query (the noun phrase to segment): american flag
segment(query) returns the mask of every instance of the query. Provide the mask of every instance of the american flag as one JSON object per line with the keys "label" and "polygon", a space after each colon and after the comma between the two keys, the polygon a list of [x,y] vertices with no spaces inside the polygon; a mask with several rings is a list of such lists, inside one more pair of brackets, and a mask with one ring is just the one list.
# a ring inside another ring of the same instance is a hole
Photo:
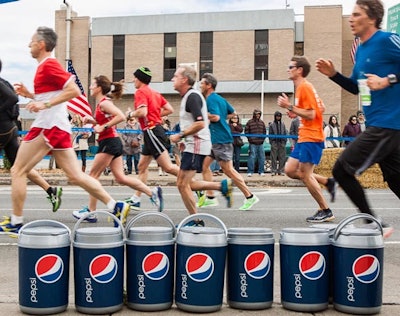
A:
{"label": "american flag", "polygon": [[359,37],[355,37],[353,41],[350,54],[353,65],[355,62],[355,58],[356,52],[358,48],[359,44],[360,46],[360,41]]}
{"label": "american flag", "polygon": [[68,60],[68,72],[74,75],[75,77],[75,81],[79,88],[82,94],[79,96],[74,98],[67,102],[67,106],[69,110],[83,117],[86,116],[92,116],[92,112],[90,104],[89,104],[82,85],[76,73],[71,60]]}

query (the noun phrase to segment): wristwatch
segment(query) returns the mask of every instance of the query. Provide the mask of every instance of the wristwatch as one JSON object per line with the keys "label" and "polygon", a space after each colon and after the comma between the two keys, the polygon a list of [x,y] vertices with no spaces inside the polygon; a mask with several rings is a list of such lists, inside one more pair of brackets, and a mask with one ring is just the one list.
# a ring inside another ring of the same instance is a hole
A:
{"label": "wristwatch", "polygon": [[398,80],[396,75],[394,74],[389,74],[387,75],[388,79],[388,80],[391,86],[392,85],[398,83]]}
{"label": "wristwatch", "polygon": [[108,129],[109,127],[109,125],[107,124],[104,125],[104,130]]}
{"label": "wristwatch", "polygon": [[293,111],[293,105],[289,105],[287,109],[290,111]]}

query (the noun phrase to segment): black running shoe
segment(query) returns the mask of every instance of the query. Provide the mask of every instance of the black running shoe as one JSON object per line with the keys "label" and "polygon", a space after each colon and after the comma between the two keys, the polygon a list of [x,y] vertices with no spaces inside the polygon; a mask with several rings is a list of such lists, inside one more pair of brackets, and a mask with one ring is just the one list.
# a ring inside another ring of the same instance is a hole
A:
{"label": "black running shoe", "polygon": [[331,202],[335,202],[335,198],[338,184],[337,183],[333,177],[329,177],[331,178],[328,178],[328,181],[326,186],[328,191],[330,194],[331,198]]}
{"label": "black running shoe", "polygon": [[306,221],[312,223],[317,223],[328,222],[334,220],[335,218],[331,210],[330,209],[326,209],[324,210],[318,210],[313,216],[309,217],[306,218]]}

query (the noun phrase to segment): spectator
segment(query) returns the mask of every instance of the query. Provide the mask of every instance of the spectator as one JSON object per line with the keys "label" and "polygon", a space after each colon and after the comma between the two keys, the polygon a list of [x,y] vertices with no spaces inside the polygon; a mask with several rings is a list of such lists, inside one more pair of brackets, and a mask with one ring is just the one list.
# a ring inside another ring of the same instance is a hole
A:
{"label": "spectator", "polygon": [[333,138],[331,137],[336,138],[341,136],[340,130],[340,126],[338,122],[337,118],[335,115],[331,115],[327,124],[324,129],[325,141],[325,148],[336,148],[340,147],[340,141],[337,139],[331,139],[327,140],[326,138],[328,137]]}
{"label": "spectator", "polygon": [[[240,159],[241,147],[243,146],[243,142],[241,136],[233,136],[233,164],[236,171],[239,172],[240,168]],[[243,132],[243,128],[240,122],[239,116],[235,114],[229,120],[229,124],[231,131],[232,134],[240,134]]]}
{"label": "spectator", "polygon": [[[361,132],[361,128],[360,125],[357,120],[357,116],[355,115],[351,115],[348,122],[345,126],[342,135],[344,137],[354,137],[358,136]],[[346,146],[351,142],[350,140],[346,140],[345,142],[344,140],[344,147],[348,147]]]}
{"label": "spectator", "polygon": [[127,121],[126,126],[125,124],[124,129],[128,130],[136,132],[132,132],[122,133],[121,136],[123,144],[123,152],[126,157],[126,163],[127,169],[126,174],[132,174],[133,168],[134,167],[135,174],[139,174],[138,164],[140,159],[142,135],[140,131],[141,130],[140,125],[137,121],[135,117],[130,117]]}
{"label": "spectator", "polygon": [[[174,154],[175,164],[178,166],[180,166],[181,160],[181,152],[183,151],[183,142],[178,142],[180,143],[171,143],[172,150],[173,156]],[[172,132],[177,133],[181,132],[180,131],[180,126],[179,122],[177,122],[172,129]],[[180,148],[181,146],[182,148]]]}
{"label": "spectator", "polygon": [[[284,167],[286,160],[286,147],[287,137],[274,137],[271,135],[287,135],[287,130],[285,125],[282,121],[282,112],[276,111],[274,115],[274,120],[269,126],[269,140],[271,147],[271,175],[274,176],[277,174],[280,175],[284,175]],[[279,162],[279,168],[278,165],[278,160]]]}
{"label": "spectator", "polygon": [[[171,143],[169,138],[169,134],[166,133],[169,133],[171,130],[171,123],[168,118],[168,116],[163,116],[162,118],[162,122],[161,124],[168,138],[167,137],[167,141],[169,145],[168,151],[170,155],[172,152]],[[159,176],[167,176],[167,174],[159,164],[158,166],[159,172]]]}
{"label": "spectator", "polygon": [[[86,170],[86,155],[89,147],[88,143],[88,139],[91,135],[91,132],[83,131],[73,131],[72,138],[72,146],[74,149],[78,158],[80,154],[82,165],[82,171],[85,172]],[[80,115],[76,114],[74,114],[72,118],[71,123],[72,127],[79,128],[90,128],[92,125],[89,124],[83,125],[82,119]]]}
{"label": "spectator", "polygon": [[299,129],[299,127],[300,121],[298,116],[294,117],[296,118],[293,118],[291,123],[289,131],[289,135],[294,136],[296,136],[296,138],[292,137],[290,138],[291,146],[291,151],[293,151],[294,147],[297,143],[298,138],[297,140]]}
{"label": "spectator", "polygon": [[357,118],[359,125],[360,123],[361,132],[364,132],[366,128],[366,122],[365,117],[363,111],[359,110],[358,109],[356,116],[357,114]]}
{"label": "spectator", "polygon": [[247,136],[249,143],[248,171],[248,177],[251,177],[253,175],[256,161],[258,164],[258,172],[261,176],[265,175],[264,171],[265,157],[264,147],[263,144],[266,137],[266,127],[265,123],[261,119],[261,114],[262,114],[260,110],[255,109],[253,112],[253,118],[249,120],[246,124],[245,129],[245,134],[250,134],[250,136]]}

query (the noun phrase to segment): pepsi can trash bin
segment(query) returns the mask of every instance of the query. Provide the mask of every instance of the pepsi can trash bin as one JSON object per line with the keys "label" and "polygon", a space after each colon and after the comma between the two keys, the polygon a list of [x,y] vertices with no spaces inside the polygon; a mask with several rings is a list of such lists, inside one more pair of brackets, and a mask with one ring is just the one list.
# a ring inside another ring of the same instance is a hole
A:
{"label": "pepsi can trash bin", "polygon": [[66,310],[68,305],[69,275],[70,253],[70,231],[68,227],[63,224],[56,221],[48,220],[37,220],[25,224],[20,230],[18,242],[19,280],[19,301],[20,309],[23,313],[30,314],[55,314],[60,313]]}
{"label": "pepsi can trash bin", "polygon": [[[127,238],[126,242],[127,276],[127,306],[132,309],[142,311],[159,311],[168,309],[172,306],[173,300],[175,241],[174,239],[176,230],[173,222],[167,215],[157,212],[146,212],[136,216],[126,225],[126,234]],[[159,217],[171,227],[159,226],[138,226],[138,222],[146,218],[150,218],[153,222]]]}
{"label": "pepsi can trash bin", "polygon": [[[176,271],[175,294],[175,303],[179,309],[189,312],[211,312],[218,311],[222,305],[227,244],[227,230],[223,222],[215,216],[205,213],[189,215],[178,225],[176,239]],[[184,226],[190,221],[198,218],[208,220],[217,224],[218,227],[202,227]]]}
{"label": "pepsi can trash bin", "polygon": [[328,231],[329,235],[330,242],[329,251],[329,259],[330,257],[329,269],[328,274],[329,272],[329,303],[332,304],[333,302],[333,238],[334,232],[338,225],[339,224],[329,223],[323,223],[319,224],[314,224],[310,226],[311,228],[324,229]]}
{"label": "pepsi can trash bin", "polygon": [[325,229],[307,228],[284,228],[280,233],[280,256],[281,298],[282,306],[287,309],[302,312],[315,312],[324,310],[328,307],[329,277],[329,247],[330,245],[329,234]]}
{"label": "pepsi can trash bin", "polygon": [[273,302],[273,284],[274,250],[274,239],[272,230],[265,228],[230,228],[228,232],[227,271],[227,299],[230,307],[238,309],[246,309],[250,310],[265,309],[271,307]]}
{"label": "pepsi can trash bin", "polygon": [[[380,223],[373,217],[367,214],[356,214],[341,221],[335,231],[333,239],[333,265],[334,287],[333,303],[336,310],[347,313],[367,315],[368,314],[376,314],[380,312],[382,303],[383,270],[384,247],[383,232]],[[357,227],[347,227],[348,224],[359,219],[375,221],[378,229]]]}
{"label": "pepsi can trash bin", "polygon": [[75,305],[78,312],[89,314],[107,314],[115,312],[123,308],[124,246],[125,232],[121,223],[117,217],[110,213],[105,211],[97,211],[91,213],[110,216],[119,224],[118,227],[79,227],[81,223],[90,213],[79,219],[73,228],[72,235],[74,266],[75,296]]}

